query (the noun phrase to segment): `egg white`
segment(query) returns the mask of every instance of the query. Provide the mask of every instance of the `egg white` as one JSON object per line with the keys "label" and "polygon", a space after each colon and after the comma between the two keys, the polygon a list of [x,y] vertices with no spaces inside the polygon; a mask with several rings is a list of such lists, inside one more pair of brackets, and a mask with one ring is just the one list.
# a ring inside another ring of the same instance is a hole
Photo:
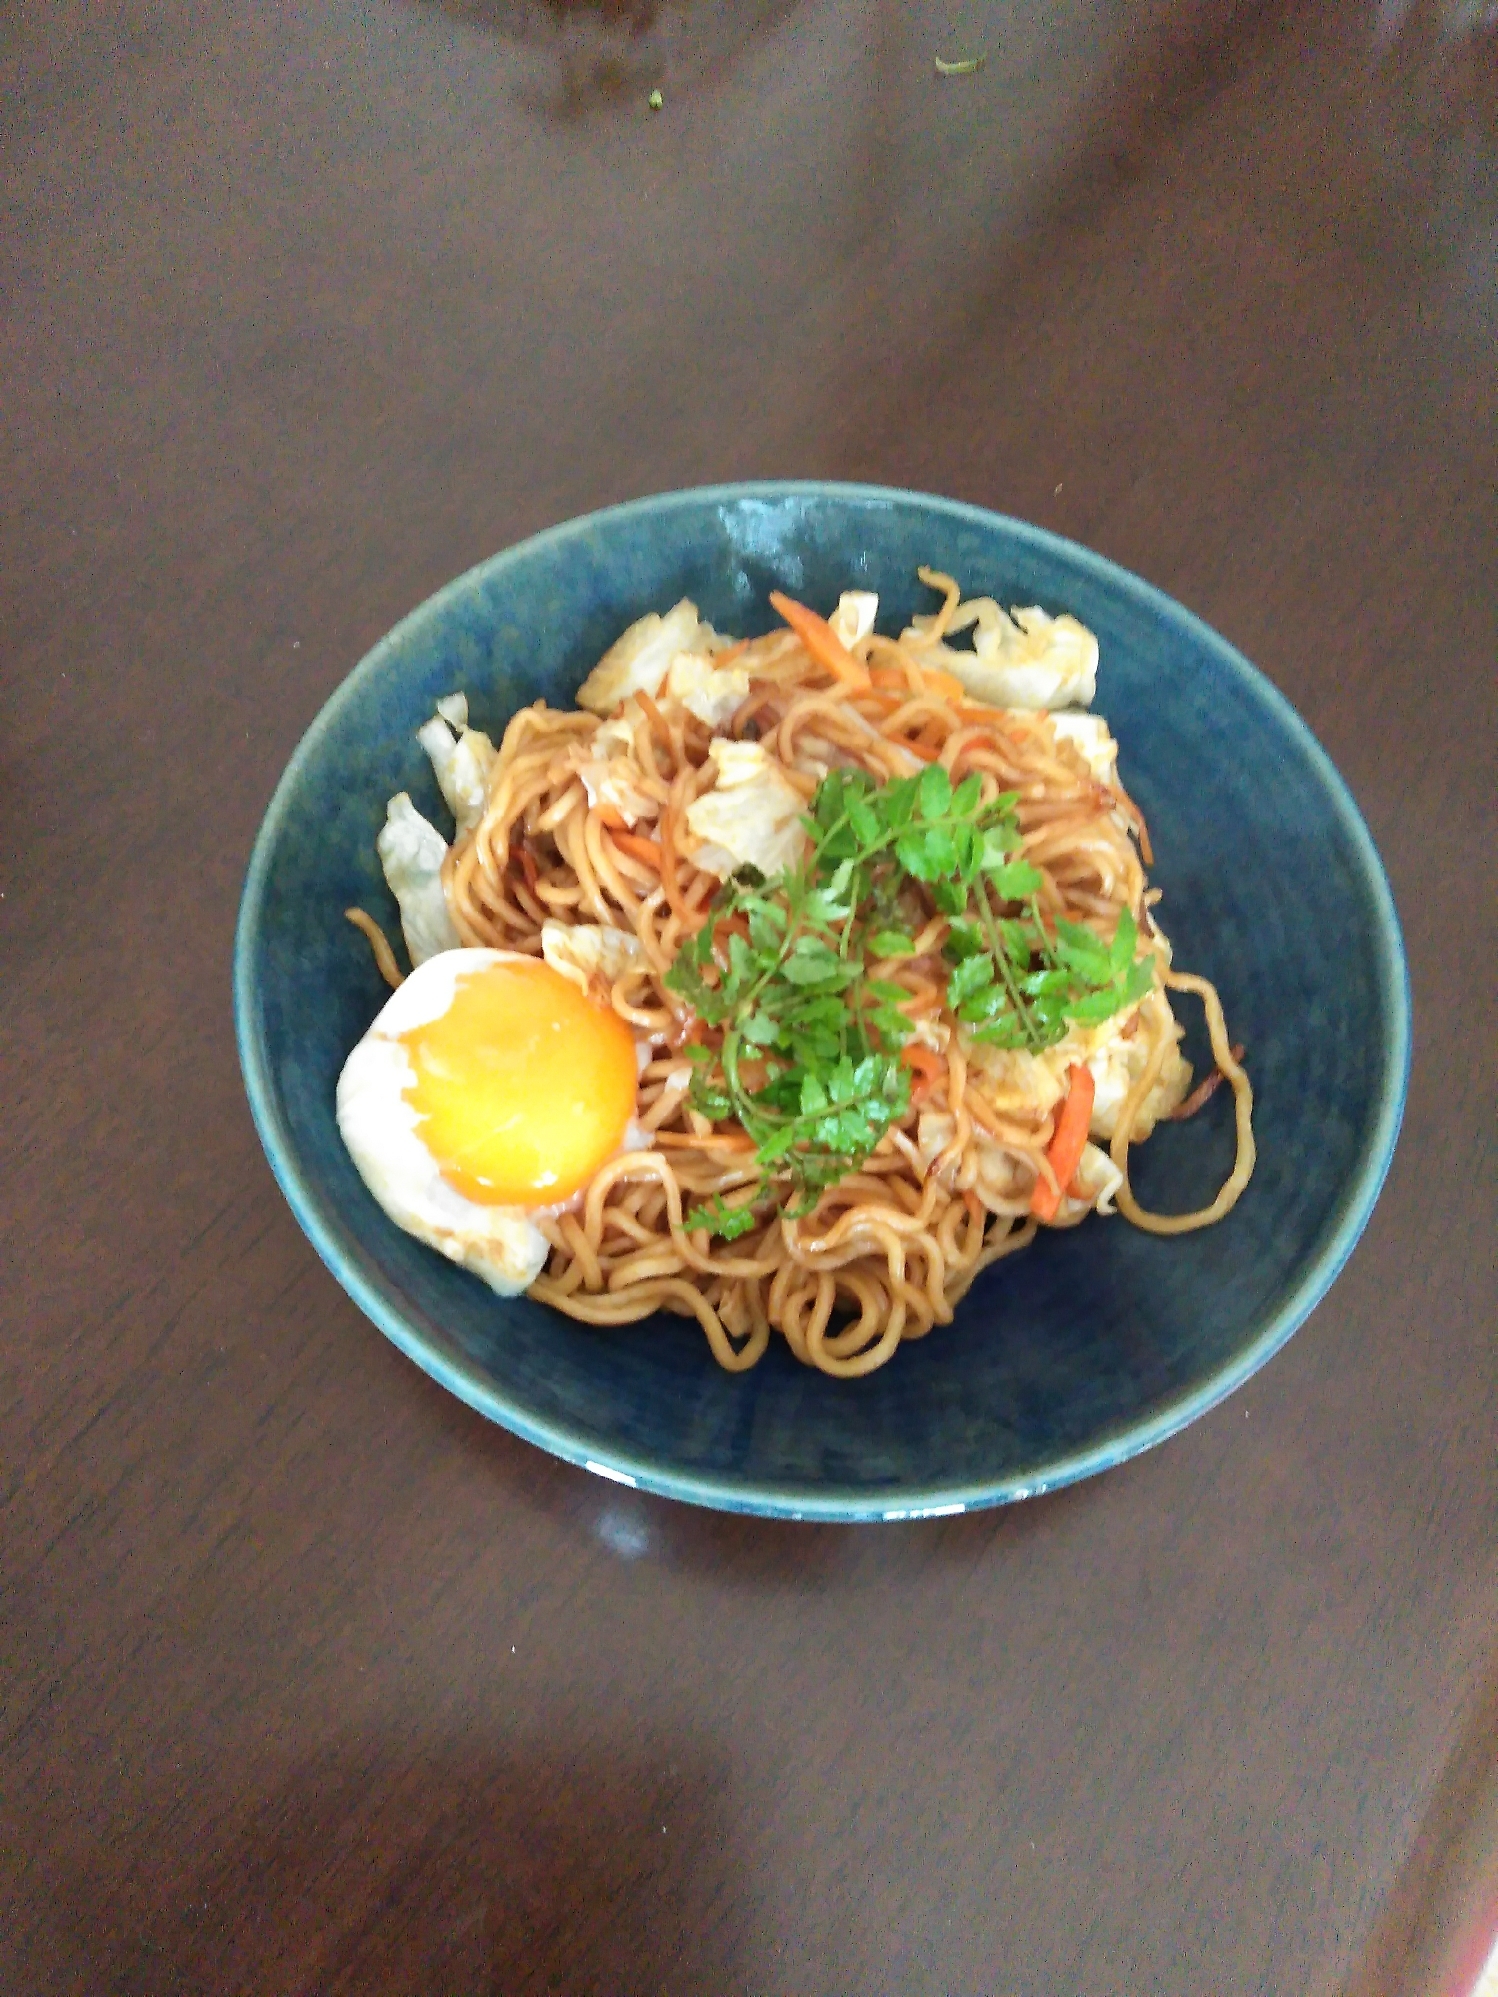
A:
{"label": "egg white", "polygon": [[[382,1209],[398,1226],[478,1276],[501,1296],[523,1292],[543,1269],[550,1248],[536,1221],[582,1203],[582,1192],[558,1204],[532,1207],[483,1205],[469,1200],[443,1177],[438,1162],[417,1134],[418,1112],[403,1094],[416,1077],[402,1037],[447,1013],[460,977],[505,961],[535,965],[539,960],[512,952],[456,948],[427,959],[395,991],[347,1059],[336,1087],[336,1113],[339,1130],[363,1181]],[[648,1150],[650,1137],[632,1119],[617,1150]],[[642,1068],[649,1052],[642,1043],[637,1051]]]}

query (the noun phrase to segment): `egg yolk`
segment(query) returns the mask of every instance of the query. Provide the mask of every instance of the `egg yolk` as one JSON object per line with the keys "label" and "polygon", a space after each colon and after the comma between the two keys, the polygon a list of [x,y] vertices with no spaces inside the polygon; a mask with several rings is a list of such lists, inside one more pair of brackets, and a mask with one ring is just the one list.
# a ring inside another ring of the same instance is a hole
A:
{"label": "egg yolk", "polygon": [[418,1113],[417,1134],[450,1185],[479,1205],[542,1206],[570,1198],[620,1146],[636,1102],[637,1068],[634,1037],[621,1018],[599,1006],[548,964],[537,962],[491,964],[458,980],[447,1013],[401,1036],[415,1075],[402,1094]]}

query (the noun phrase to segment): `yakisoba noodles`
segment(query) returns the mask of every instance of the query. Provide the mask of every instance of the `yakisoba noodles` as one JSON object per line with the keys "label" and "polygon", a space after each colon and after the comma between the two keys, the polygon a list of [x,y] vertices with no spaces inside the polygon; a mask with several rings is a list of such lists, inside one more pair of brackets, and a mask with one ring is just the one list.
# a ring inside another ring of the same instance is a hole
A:
{"label": "yakisoba noodles", "polygon": [[[1076,620],[962,598],[950,577],[921,570],[942,604],[895,638],[873,630],[877,599],[847,592],[829,619],[776,596],[782,626],[745,642],[717,634],[689,602],[631,627],[587,679],[571,712],[537,703],[513,715],[495,751],[454,696],[421,734],[458,824],[451,846],[399,797],[380,843],[414,961],[457,947],[452,965],[542,961],[583,991],[639,1067],[632,1121],[576,1191],[546,1208],[534,1189],[513,1212],[532,1246],[495,1271],[425,1227],[425,1237],[487,1275],[594,1326],[621,1327],[663,1309],[697,1318],[720,1365],[748,1369],[778,1331],[799,1360],[841,1377],[868,1373],[951,1317],[979,1272],[1053,1228],[1112,1211],[1159,1235],[1217,1222],[1239,1199],[1254,1167],[1251,1087],[1211,983],[1174,969],[1145,872],[1149,834],[1116,773],[1116,743],[1090,712],[1098,648]],[[1216,1073],[1234,1094],[1237,1158],[1227,1184],[1199,1211],[1167,1216],[1142,1209],[1129,1185],[1129,1150],[1164,1119],[1196,1109],[1170,993],[1203,1001]]]}

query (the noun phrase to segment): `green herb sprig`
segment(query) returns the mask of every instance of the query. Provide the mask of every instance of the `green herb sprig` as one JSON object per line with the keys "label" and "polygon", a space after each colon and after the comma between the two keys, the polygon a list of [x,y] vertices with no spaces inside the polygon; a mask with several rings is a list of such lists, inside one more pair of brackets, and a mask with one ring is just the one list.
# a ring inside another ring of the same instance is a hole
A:
{"label": "green herb sprig", "polygon": [[993,909],[991,897],[979,890],[976,918],[953,923],[944,951],[953,968],[947,987],[948,1003],[975,1041],[1035,1053],[1060,1041],[1071,1025],[1096,1025],[1145,996],[1153,983],[1154,956],[1136,960],[1137,924],[1127,907],[1120,915],[1111,945],[1083,926],[1062,920],[1048,931],[1033,900],[1020,917],[1003,917]]}
{"label": "green herb sprig", "polygon": [[1020,843],[1013,792],[985,801],[976,773],[954,787],[941,765],[880,785],[862,771],[834,771],[819,785],[804,823],[811,843],[804,862],[771,882],[747,868],[722,885],[703,928],[679,953],[665,982],[721,1040],[685,1050],[697,1065],[688,1101],[712,1122],[736,1121],[754,1142],[762,1187],[749,1203],[697,1205],[686,1224],[731,1239],[757,1226],[752,1204],[778,1180],[790,1188],[795,1216],[812,1211],[823,1190],[857,1169],[910,1107],[910,1071],[899,1055],[912,1030],[906,988],[870,968],[914,954],[916,934],[936,911],[947,918],[948,1002],[976,1040],[1037,1051],[1061,1038],[1071,1022],[1091,1023],[1135,1001],[1153,982],[1153,958],[1134,963],[1138,931],[1126,910],[1110,945],[1076,923],[1047,928],[1038,909],[1041,874],[1014,854]]}
{"label": "green herb sprig", "polygon": [[720,1195],[697,1206],[684,1220],[684,1228],[705,1230],[726,1240],[732,1240],[752,1231],[758,1223],[751,1204],[729,1205]]}

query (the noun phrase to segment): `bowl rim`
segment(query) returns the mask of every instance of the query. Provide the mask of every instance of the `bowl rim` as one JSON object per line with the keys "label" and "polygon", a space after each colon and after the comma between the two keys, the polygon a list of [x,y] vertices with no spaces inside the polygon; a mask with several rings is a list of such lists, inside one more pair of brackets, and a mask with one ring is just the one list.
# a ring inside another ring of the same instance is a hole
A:
{"label": "bowl rim", "polygon": [[[276,1181],[308,1239],[342,1288],[390,1341],[447,1390],[493,1422],[569,1463],[631,1488],[718,1510],[785,1519],[853,1523],[941,1517],[1008,1504],[1074,1483],[1129,1460],[1176,1434],[1229,1396],[1275,1355],[1318,1305],[1347,1262],[1382,1190],[1399,1136],[1408,1090],[1412,1048],[1410,980],[1396,905],[1380,856],[1346,781],[1287,697],[1220,633],[1160,588],[1088,547],[1035,524],[967,502],[906,488],[818,479],[763,479],[668,490],[611,505],[548,527],[475,563],[416,606],[371,647],[324,701],[287,762],[256,834],[240,899],[233,951],[233,999],[237,1047],[252,1117]],[[278,1111],[258,999],[257,930],[282,825],[302,775],[326,732],[416,626],[485,577],[583,531],[690,508],[787,498],[914,504],[1006,534],[1130,594],[1215,659],[1268,706],[1313,769],[1357,857],[1374,926],[1377,961],[1385,999],[1384,1076],[1376,1118],[1342,1194],[1340,1217],[1322,1248],[1275,1311],[1230,1359],[1170,1399],[1151,1416],[1019,1474],[885,1493],[683,1470],[653,1456],[600,1445],[575,1428],[520,1407],[459,1357],[434,1350],[388,1297],[345,1253],[334,1227],[300,1172],[293,1142]]]}

